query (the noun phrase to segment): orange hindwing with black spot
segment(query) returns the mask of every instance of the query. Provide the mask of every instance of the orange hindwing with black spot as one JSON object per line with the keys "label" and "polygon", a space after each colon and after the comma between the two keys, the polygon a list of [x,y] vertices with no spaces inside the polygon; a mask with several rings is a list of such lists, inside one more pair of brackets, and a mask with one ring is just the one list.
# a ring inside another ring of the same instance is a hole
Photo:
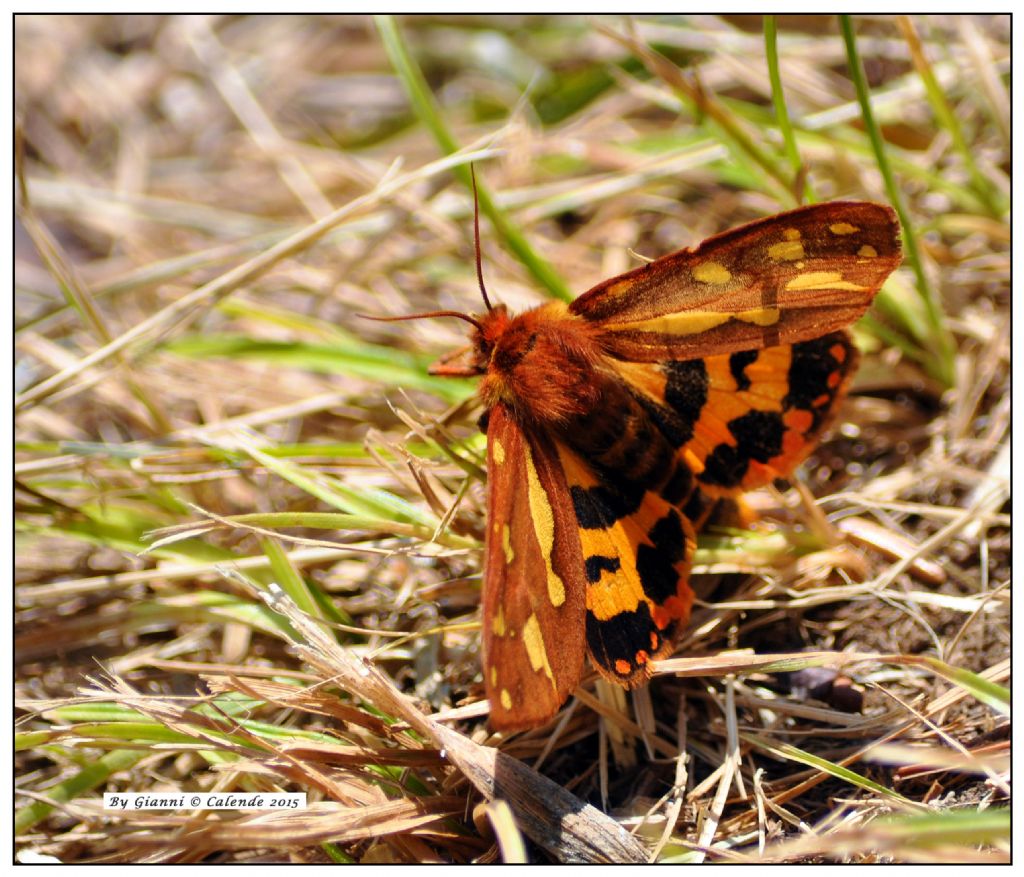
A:
{"label": "orange hindwing with black spot", "polygon": [[698,531],[724,502],[789,473],[810,453],[839,406],[858,360],[846,330],[869,306],[884,281],[901,261],[898,223],[891,208],[868,202],[831,202],[802,208],[745,225],[601,283],[570,304],[549,303],[514,317],[501,305],[470,319],[475,328],[471,348],[448,356],[431,368],[435,374],[480,375],[488,445],[489,496],[483,605],[484,680],[495,729],[517,729],[539,725],[552,717],[580,681],[585,652],[603,677],[631,688],[649,679],[649,661],[670,655],[676,635],[688,619],[693,596],[687,582]]}

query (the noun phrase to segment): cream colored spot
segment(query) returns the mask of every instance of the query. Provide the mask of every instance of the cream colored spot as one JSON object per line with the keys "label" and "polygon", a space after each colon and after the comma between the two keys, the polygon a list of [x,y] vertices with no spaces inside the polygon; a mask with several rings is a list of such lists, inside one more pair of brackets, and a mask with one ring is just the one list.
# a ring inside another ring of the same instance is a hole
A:
{"label": "cream colored spot", "polygon": [[677,335],[699,334],[727,322],[731,317],[730,313],[699,311],[673,313],[651,319],[612,325],[607,328],[616,331],[630,331],[634,330]]}
{"label": "cream colored spot", "polygon": [[512,565],[515,555],[510,539],[510,527],[508,524],[504,524],[502,528],[502,545],[507,565]]}
{"label": "cream colored spot", "polygon": [[493,444],[493,451],[492,455],[496,464],[500,466],[505,462],[505,450],[499,439],[494,439]]}
{"label": "cream colored spot", "polygon": [[703,283],[716,284],[721,284],[726,283],[732,279],[732,275],[726,267],[717,262],[709,261],[695,266],[692,273],[695,279]]}
{"label": "cream colored spot", "polygon": [[798,275],[790,280],[786,285],[786,290],[804,290],[825,289],[848,290],[860,291],[869,288],[843,280],[840,272],[824,272],[808,272]]}
{"label": "cream colored spot", "polygon": [[553,606],[560,607],[566,600],[564,583],[553,569],[552,557],[555,535],[553,511],[534,464],[531,451],[527,445],[525,456],[528,486],[528,500],[534,529],[547,574],[547,584],[549,600]]}
{"label": "cream colored spot", "polygon": [[783,231],[783,236],[785,240],[792,241],[801,240],[801,234],[799,230],[795,228],[788,228]]}
{"label": "cream colored spot", "polygon": [[870,245],[863,245],[858,251],[858,255],[864,258],[875,258],[878,254],[874,247]]}
{"label": "cream colored spot", "polygon": [[780,316],[780,311],[776,308],[760,308],[735,313],[736,319],[745,322],[761,326],[769,326],[777,323]]}
{"label": "cream colored spot", "polygon": [[635,283],[631,279],[610,284],[603,292],[603,296],[616,297],[630,293],[635,290]]}
{"label": "cream colored spot", "polygon": [[512,710],[512,699],[508,690],[503,688],[500,693],[500,701],[503,708],[507,711]]}
{"label": "cream colored spot", "polygon": [[523,630],[523,640],[531,667],[535,671],[542,671],[549,678],[554,686],[555,682],[553,672],[549,662],[539,622],[535,614],[531,614],[524,625]]}
{"label": "cream colored spot", "polygon": [[835,223],[829,226],[830,230],[833,233],[837,235],[849,235],[857,232],[861,229],[846,222],[841,222],[839,223]]}
{"label": "cream colored spot", "polygon": [[776,261],[795,261],[805,257],[805,252],[802,242],[798,240],[788,240],[769,246],[767,250],[769,258]]}
{"label": "cream colored spot", "polygon": [[504,616],[503,608],[500,606],[497,613],[492,620],[492,633],[496,636],[500,637],[505,635],[506,631],[506,626]]}

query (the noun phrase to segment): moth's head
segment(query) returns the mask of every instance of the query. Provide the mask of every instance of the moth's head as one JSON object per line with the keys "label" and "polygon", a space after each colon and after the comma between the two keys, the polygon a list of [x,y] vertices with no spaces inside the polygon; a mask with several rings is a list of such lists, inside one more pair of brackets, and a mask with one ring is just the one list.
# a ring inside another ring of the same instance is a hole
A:
{"label": "moth's head", "polygon": [[466,320],[472,323],[474,328],[469,345],[446,354],[428,368],[428,372],[433,375],[453,377],[470,377],[482,375],[486,372],[497,343],[507,328],[511,320],[506,305],[496,305],[483,314],[473,316],[463,315]]}

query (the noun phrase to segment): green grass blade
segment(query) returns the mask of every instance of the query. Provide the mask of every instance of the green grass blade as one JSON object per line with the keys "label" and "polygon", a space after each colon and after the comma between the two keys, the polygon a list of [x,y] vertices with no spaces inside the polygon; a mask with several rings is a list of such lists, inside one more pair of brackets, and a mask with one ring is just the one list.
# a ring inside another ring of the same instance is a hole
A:
{"label": "green grass blade", "polygon": [[920,655],[919,660],[938,674],[966,690],[978,700],[1005,716],[1010,717],[1011,697],[1010,690],[971,671],[950,665],[936,658]]}
{"label": "green grass blade", "polygon": [[[388,15],[378,15],[375,19],[382,41],[397,75],[404,86],[417,116],[429,130],[445,154],[458,152],[460,147],[448,127],[419,67],[408,50],[394,18]],[[489,219],[498,237],[517,257],[552,297],[570,302],[575,296],[561,277],[549,263],[535,251],[517,225],[497,206],[485,185],[478,180],[477,193],[481,212]],[[458,166],[452,170],[468,189],[473,190],[470,170],[464,166]]]}
{"label": "green grass blade", "polygon": [[[794,132],[790,120],[784,93],[779,65],[776,16],[768,15],[764,17],[764,29],[767,65],[771,87],[771,95],[777,123],[783,140],[784,150],[794,172],[794,186],[799,180],[804,167],[798,149]],[[815,197],[809,180],[805,177],[803,182],[802,193],[806,201],[814,201]]]}
{"label": "green grass blade", "polygon": [[973,150],[968,146],[961,124],[947,101],[946,96],[933,71],[911,18],[905,15],[898,18],[898,22],[909,47],[911,58],[920,77],[933,112],[941,126],[948,134],[968,173],[973,188],[989,214],[994,218],[1002,218],[1009,206],[987,177],[982,173],[975,160]]}
{"label": "green grass blade", "polygon": [[874,836],[880,831],[896,841],[918,848],[931,846],[964,845],[974,846],[1010,842],[1011,812],[1008,807],[991,807],[986,809],[952,809],[935,813],[913,814],[880,817],[870,823],[870,830]]}
{"label": "green grass blade", "polygon": [[425,371],[430,358],[418,357],[397,349],[364,344],[354,345],[348,349],[333,345],[319,345],[296,341],[275,341],[227,334],[221,335],[189,335],[166,343],[161,349],[183,356],[200,359],[218,357],[255,360],[322,373],[350,375],[383,384],[427,391],[453,402],[466,398],[473,391],[470,382],[430,376]]}
{"label": "green grass blade", "polygon": [[[858,51],[851,16],[842,14],[839,18],[840,28],[847,49],[848,67],[860,103],[863,121],[872,145],[877,163],[885,184],[888,197],[898,213],[902,227],[906,258],[915,275],[918,293],[922,300],[927,314],[929,333],[927,349],[931,355],[929,359],[929,372],[946,387],[952,387],[955,379],[954,366],[955,344],[946,326],[940,301],[925,272],[918,245],[915,229],[906,210],[901,193],[891,168],[882,135],[871,106],[870,92]],[[910,336],[914,334],[911,326],[903,327]]]}
{"label": "green grass blade", "polygon": [[47,799],[34,801],[15,813],[14,834],[21,834],[29,830],[50,815],[59,804],[67,803],[88,792],[103,786],[112,776],[129,770],[145,758],[151,757],[151,750],[124,749],[109,752],[71,776],[45,789]]}
{"label": "green grass blade", "polygon": [[789,744],[780,743],[753,733],[740,733],[740,737],[769,753],[781,759],[801,763],[830,775],[837,779],[862,789],[882,796],[888,800],[903,807],[918,809],[928,809],[923,805],[919,804],[852,770]]}

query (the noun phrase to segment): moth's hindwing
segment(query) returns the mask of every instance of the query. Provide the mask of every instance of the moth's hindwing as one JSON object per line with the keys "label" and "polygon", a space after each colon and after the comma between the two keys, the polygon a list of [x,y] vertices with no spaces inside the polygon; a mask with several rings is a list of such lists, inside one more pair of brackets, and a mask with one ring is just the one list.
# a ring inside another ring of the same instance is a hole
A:
{"label": "moth's hindwing", "polygon": [[601,346],[619,359],[642,362],[688,359],[795,343],[847,327],[864,313],[887,276],[898,266],[902,258],[897,220],[893,209],[869,202],[831,202],[805,207],[754,222],[708,239],[694,249],[682,250],[597,285],[572,303],[569,311],[601,326]]}
{"label": "moth's hindwing", "polygon": [[766,485],[774,479],[787,477],[815,446],[843,400],[856,367],[857,352],[847,332],[841,330],[807,342],[684,361],[616,364],[620,373],[642,397],[650,414],[677,451],[681,462],[695,475],[695,490],[684,508],[698,527],[715,500]]}
{"label": "moth's hindwing", "polygon": [[490,409],[488,424],[488,527],[486,535],[483,610],[483,673],[494,729],[511,730],[536,726],[551,718],[575,688],[582,672],[584,653],[585,579],[579,532],[561,464],[551,439],[539,431],[526,431],[503,403]]}
{"label": "moth's hindwing", "polygon": [[586,577],[586,640],[591,660],[605,678],[631,688],[648,680],[650,674],[649,661],[671,654],[676,634],[689,618],[693,595],[688,585],[689,571],[696,543],[694,529],[683,513],[655,492],[639,485],[617,487],[610,479],[601,477],[576,453],[559,443],[558,448],[576,515]]}

